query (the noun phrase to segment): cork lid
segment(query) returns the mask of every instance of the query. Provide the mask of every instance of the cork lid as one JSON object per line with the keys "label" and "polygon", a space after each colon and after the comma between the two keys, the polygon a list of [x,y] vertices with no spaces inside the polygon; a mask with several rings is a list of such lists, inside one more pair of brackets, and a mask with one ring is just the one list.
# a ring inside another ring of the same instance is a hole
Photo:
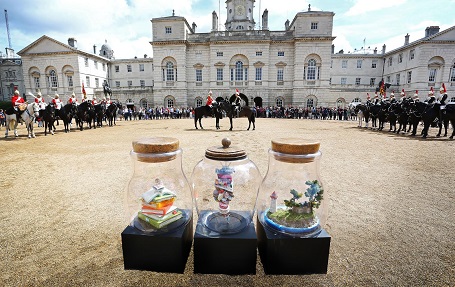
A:
{"label": "cork lid", "polygon": [[309,162],[314,161],[314,156],[310,156],[319,152],[320,143],[316,141],[311,141],[305,140],[301,138],[281,138],[279,139],[275,139],[271,141],[272,145],[272,151],[279,153],[283,155],[277,155],[274,157],[278,160],[288,162],[293,162],[297,163],[302,162]]}
{"label": "cork lid", "polygon": [[132,142],[133,150],[137,155],[139,161],[150,162],[160,162],[167,161],[171,160],[175,158],[175,154],[172,154],[178,150],[179,150],[179,140],[174,138],[168,137],[153,137],[149,138],[144,138],[136,140]]}
{"label": "cork lid", "polygon": [[210,159],[226,161],[236,160],[243,159],[247,157],[245,150],[239,148],[234,146],[230,146],[232,141],[228,138],[224,138],[222,141],[222,146],[215,146],[207,148],[206,151],[205,156]]}

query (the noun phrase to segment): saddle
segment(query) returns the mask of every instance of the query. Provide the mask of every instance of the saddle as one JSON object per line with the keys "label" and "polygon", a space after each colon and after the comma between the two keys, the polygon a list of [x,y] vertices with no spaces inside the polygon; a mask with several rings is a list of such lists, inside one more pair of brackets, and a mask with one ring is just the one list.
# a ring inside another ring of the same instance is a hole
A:
{"label": "saddle", "polygon": [[27,104],[25,103],[21,104],[18,106],[19,111],[23,112],[24,111],[27,109]]}

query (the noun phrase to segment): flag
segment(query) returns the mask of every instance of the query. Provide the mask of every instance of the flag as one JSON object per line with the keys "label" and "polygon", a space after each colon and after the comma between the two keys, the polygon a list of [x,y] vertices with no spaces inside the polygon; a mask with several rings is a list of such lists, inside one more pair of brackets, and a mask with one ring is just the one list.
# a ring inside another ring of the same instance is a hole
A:
{"label": "flag", "polygon": [[382,97],[385,98],[386,96],[384,81],[382,81],[380,88],[380,95],[384,96]]}
{"label": "flag", "polygon": [[84,83],[82,83],[82,93],[85,97],[86,96],[86,92],[84,87]]}

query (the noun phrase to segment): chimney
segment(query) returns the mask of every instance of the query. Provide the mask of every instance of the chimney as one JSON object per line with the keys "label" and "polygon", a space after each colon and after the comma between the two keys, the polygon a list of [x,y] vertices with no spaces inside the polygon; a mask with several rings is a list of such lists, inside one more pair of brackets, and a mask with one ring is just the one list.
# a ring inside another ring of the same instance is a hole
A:
{"label": "chimney", "polygon": [[333,43],[332,46],[331,52],[333,55],[335,50],[335,46]]}
{"label": "chimney", "polygon": [[268,30],[268,11],[269,10],[265,9],[262,16],[262,30]]}
{"label": "chimney", "polygon": [[192,27],[193,33],[196,33],[196,28],[197,26],[194,21],[192,24]]}
{"label": "chimney", "polygon": [[343,49],[339,51],[339,54],[344,54],[344,50]]}
{"label": "chimney", "polygon": [[212,13],[212,31],[218,31],[218,17],[216,12],[214,10]]}
{"label": "chimney", "polygon": [[144,58],[147,58],[147,54],[144,54]]}
{"label": "chimney", "polygon": [[439,26],[430,26],[425,29],[425,37],[428,37],[433,35],[439,33]]}
{"label": "chimney", "polygon": [[286,20],[285,25],[285,30],[289,30],[289,22],[290,24],[289,20]]}
{"label": "chimney", "polygon": [[74,38],[69,38],[68,41],[68,45],[72,47],[77,49],[77,40]]}
{"label": "chimney", "polygon": [[374,54],[377,54],[377,47],[375,47],[374,52]]}
{"label": "chimney", "polygon": [[382,47],[382,54],[385,54],[386,51],[386,47],[385,43]]}
{"label": "chimney", "polygon": [[96,45],[93,45],[93,52],[96,56]]}
{"label": "chimney", "polygon": [[409,43],[410,34],[409,36],[408,32],[406,36],[405,34],[405,41],[404,45],[408,45]]}

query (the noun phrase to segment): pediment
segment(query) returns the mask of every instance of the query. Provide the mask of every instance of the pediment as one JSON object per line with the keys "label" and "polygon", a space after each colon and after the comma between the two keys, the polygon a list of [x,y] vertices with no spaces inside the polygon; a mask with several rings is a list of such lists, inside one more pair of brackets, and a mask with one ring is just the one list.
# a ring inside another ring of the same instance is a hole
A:
{"label": "pediment", "polygon": [[44,35],[31,44],[26,47],[17,53],[18,55],[37,54],[47,53],[45,54],[53,53],[57,53],[72,52],[77,51],[77,49]]}
{"label": "pediment", "polygon": [[275,66],[280,67],[288,66],[287,65],[287,64],[281,61],[277,63],[276,62]]}

